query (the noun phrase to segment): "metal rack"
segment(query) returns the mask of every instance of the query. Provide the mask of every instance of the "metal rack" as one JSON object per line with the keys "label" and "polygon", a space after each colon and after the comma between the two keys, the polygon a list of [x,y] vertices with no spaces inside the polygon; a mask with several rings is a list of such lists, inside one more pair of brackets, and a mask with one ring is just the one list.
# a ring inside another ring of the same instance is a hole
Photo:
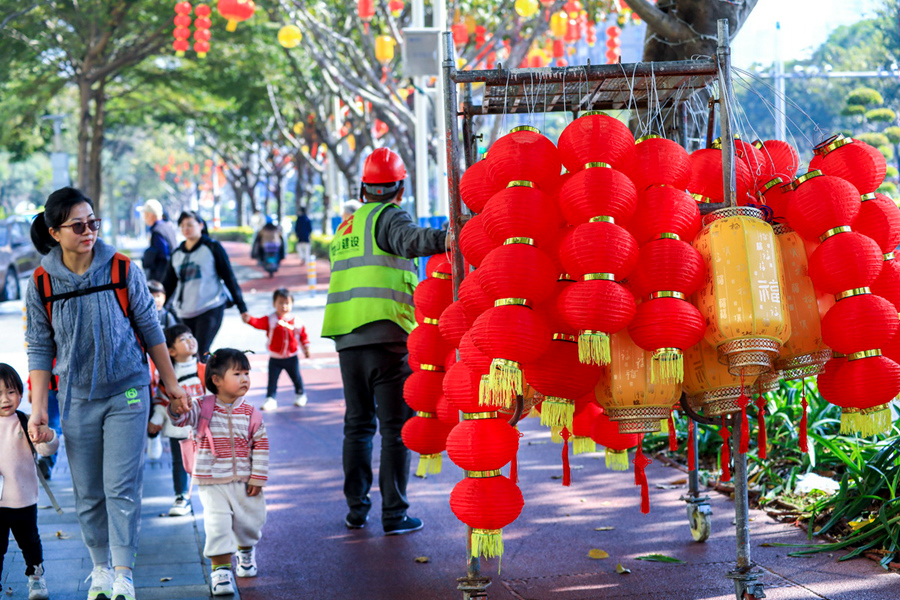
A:
{"label": "metal rack", "polygon": [[[719,107],[722,139],[732,139],[732,90],[728,21],[718,21],[718,46],[716,59],[672,62],[515,69],[457,71],[452,33],[443,32],[444,61],[443,66],[450,223],[452,235],[452,268],[455,299],[459,284],[465,275],[462,256],[457,243],[462,226],[462,207],[459,186],[460,174],[459,121],[462,117],[462,144],[466,168],[474,164],[476,150],[473,121],[476,116],[548,112],[658,108],[685,109],[685,101],[715,80],[719,82],[720,100],[710,100],[707,134],[707,148],[712,140],[715,122],[715,106]],[[731,418],[734,470],[737,558],[735,568],[724,576],[734,580],[736,600],[754,600],[765,597],[758,568],[754,570],[750,555],[748,490],[746,457],[739,452],[741,416],[740,412]],[[700,543],[708,537],[711,511],[707,497],[700,494],[698,473],[693,470],[689,476],[689,490],[685,500],[693,538]],[[468,555],[466,576],[458,579],[458,590],[463,591],[463,600],[486,598],[491,579],[480,572],[480,560]],[[723,144],[723,184],[725,203],[701,205],[704,214],[736,204],[734,145]],[[481,105],[473,103],[472,86],[476,83],[485,84]],[[686,414],[698,423],[711,424],[710,420],[698,415],[683,401]],[[465,85],[463,103],[459,103],[457,85]],[[685,117],[682,121],[681,144],[685,145]],[[521,397],[516,418],[521,414]]]}

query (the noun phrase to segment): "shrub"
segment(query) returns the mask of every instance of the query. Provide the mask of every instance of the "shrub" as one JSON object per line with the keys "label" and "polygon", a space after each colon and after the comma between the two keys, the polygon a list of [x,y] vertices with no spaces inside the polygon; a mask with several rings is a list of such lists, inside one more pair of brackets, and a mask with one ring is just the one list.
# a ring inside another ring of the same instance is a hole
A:
{"label": "shrub", "polygon": [[882,133],[874,132],[867,132],[861,133],[852,136],[853,138],[864,142],[877,148],[883,146],[889,146],[890,144],[888,137]]}
{"label": "shrub", "polygon": [[886,177],[891,178],[895,178],[898,176],[898,172],[897,168],[892,166],[888,165],[886,169]]}
{"label": "shrub", "polygon": [[841,114],[844,116],[859,116],[864,115],[866,111],[864,106],[858,105],[848,105],[842,109]]}
{"label": "shrub", "polygon": [[328,260],[330,245],[334,236],[329,234],[313,233],[311,236],[311,254],[319,258],[324,258]]}
{"label": "shrub", "polygon": [[861,105],[863,106],[876,105],[884,104],[884,100],[882,96],[878,91],[871,88],[863,87],[851,91],[847,98],[847,105]]}
{"label": "shrub", "polygon": [[239,242],[252,243],[254,235],[253,229],[247,225],[240,227],[223,227],[216,230],[210,230],[210,237],[218,241]]}
{"label": "shrub", "polygon": [[870,122],[893,122],[896,118],[896,113],[892,110],[888,108],[877,108],[867,111],[865,115],[866,120]]}
{"label": "shrub", "polygon": [[875,191],[886,195],[896,202],[896,198],[900,198],[896,184],[889,182],[885,182]]}
{"label": "shrub", "polygon": [[896,126],[892,126],[885,129],[883,133],[888,137],[889,141],[893,144],[900,144],[900,127]]}

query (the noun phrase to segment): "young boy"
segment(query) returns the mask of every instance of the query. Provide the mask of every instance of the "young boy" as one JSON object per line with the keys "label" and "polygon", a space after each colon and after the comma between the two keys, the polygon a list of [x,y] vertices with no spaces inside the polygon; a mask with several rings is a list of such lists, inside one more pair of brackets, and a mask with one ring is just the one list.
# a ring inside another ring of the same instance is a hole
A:
{"label": "young boy", "polygon": [[164,329],[171,327],[180,323],[180,320],[165,306],[167,298],[163,284],[155,280],[149,280],[148,287],[155,302],[161,327]]}
{"label": "young boy", "polygon": [[[180,416],[173,412],[175,406],[170,405],[168,411],[177,426],[191,426],[195,436],[195,452],[193,473],[204,509],[204,525],[206,537],[204,553],[212,563],[211,590],[213,595],[233,595],[232,559],[234,552],[238,554],[237,577],[254,577],[257,573],[255,547],[261,537],[261,530],[266,520],[266,508],[262,488],[267,480],[269,448],[265,427],[245,398],[250,386],[250,364],[244,353],[234,349],[222,348],[212,354],[206,365],[205,384],[214,395],[189,403],[185,413]],[[214,401],[208,423],[203,422],[203,405]]]}
{"label": "young boy", "polygon": [[294,385],[296,394],[294,405],[299,407],[306,406],[308,399],[303,388],[303,382],[300,373],[298,351],[301,347],[305,357],[309,358],[309,340],[305,327],[300,319],[291,314],[293,299],[291,293],[285,288],[278,288],[273,294],[274,313],[258,319],[245,314],[244,321],[254,327],[268,332],[268,344],[269,356],[267,398],[261,409],[267,411],[277,409],[276,391],[278,380],[282,370],[286,371]]}
{"label": "young boy", "polygon": [[53,455],[59,447],[59,439],[54,431],[49,430],[53,436],[50,442],[31,444],[28,435],[17,410],[22,399],[23,383],[16,371],[7,363],[0,363],[0,582],[2,578],[3,559],[8,547],[9,534],[12,533],[22,552],[26,567],[25,573],[28,578],[29,600],[47,600],[49,596],[44,577],[42,546],[37,525],[38,480],[33,451],[43,456]]}
{"label": "young boy", "polygon": [[[153,399],[153,408],[147,430],[150,435],[163,435],[169,438],[172,460],[172,472],[175,495],[175,501],[168,512],[169,516],[183,516],[191,513],[190,495],[191,481],[183,466],[180,441],[189,437],[190,427],[177,427],[173,425],[167,414],[169,402],[164,386],[159,385]],[[199,362],[197,356],[198,344],[190,329],[185,324],[178,324],[164,330],[167,347],[170,354],[177,379],[188,397],[199,398],[207,393],[204,386],[205,366]]]}

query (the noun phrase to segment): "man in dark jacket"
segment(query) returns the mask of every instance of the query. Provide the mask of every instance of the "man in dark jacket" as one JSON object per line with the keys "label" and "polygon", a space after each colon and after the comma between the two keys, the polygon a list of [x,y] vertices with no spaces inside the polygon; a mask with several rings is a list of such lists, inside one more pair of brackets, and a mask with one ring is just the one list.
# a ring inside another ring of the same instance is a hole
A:
{"label": "man in dark jacket", "polygon": [[309,261],[310,253],[310,241],[312,230],[312,225],[310,220],[306,213],[305,207],[300,207],[294,229],[297,240],[296,249],[302,265]]}
{"label": "man in dark jacket", "polygon": [[158,200],[150,199],[145,202],[143,209],[143,216],[145,224],[149,227],[150,235],[150,247],[145,251],[142,261],[143,267],[147,280],[163,281],[165,275],[169,259],[177,244],[176,232],[174,227],[170,222],[163,219],[163,209]]}
{"label": "man in dark jacket", "polygon": [[408,533],[422,529],[422,520],[406,515],[409,505],[406,494],[410,463],[410,454],[401,437],[402,426],[414,414],[403,398],[403,386],[411,371],[408,363],[407,338],[415,323],[412,295],[418,281],[413,258],[439,254],[445,250],[447,234],[441,230],[417,227],[408,213],[399,207],[407,174],[400,156],[386,148],[378,148],[368,157],[364,165],[361,194],[364,204],[339,227],[330,247],[331,275],[322,336],[334,339],[338,353],[345,398],[344,438],[343,446],[344,492],[349,510],[344,523],[350,530],[365,527],[371,505],[369,492],[373,482],[372,461],[372,442],[377,426],[381,436],[381,457],[379,471],[379,486],[382,496],[382,524],[386,536]]}

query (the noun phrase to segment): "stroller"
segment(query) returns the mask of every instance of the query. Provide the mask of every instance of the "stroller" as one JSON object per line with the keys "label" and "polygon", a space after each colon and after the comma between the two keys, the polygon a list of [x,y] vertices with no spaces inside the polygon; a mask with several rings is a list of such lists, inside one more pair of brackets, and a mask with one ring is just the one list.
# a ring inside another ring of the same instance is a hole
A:
{"label": "stroller", "polygon": [[253,243],[251,254],[251,258],[256,259],[261,267],[268,273],[269,277],[273,277],[275,272],[278,270],[280,263],[285,257],[285,244],[278,227],[272,223],[267,223],[258,233]]}

